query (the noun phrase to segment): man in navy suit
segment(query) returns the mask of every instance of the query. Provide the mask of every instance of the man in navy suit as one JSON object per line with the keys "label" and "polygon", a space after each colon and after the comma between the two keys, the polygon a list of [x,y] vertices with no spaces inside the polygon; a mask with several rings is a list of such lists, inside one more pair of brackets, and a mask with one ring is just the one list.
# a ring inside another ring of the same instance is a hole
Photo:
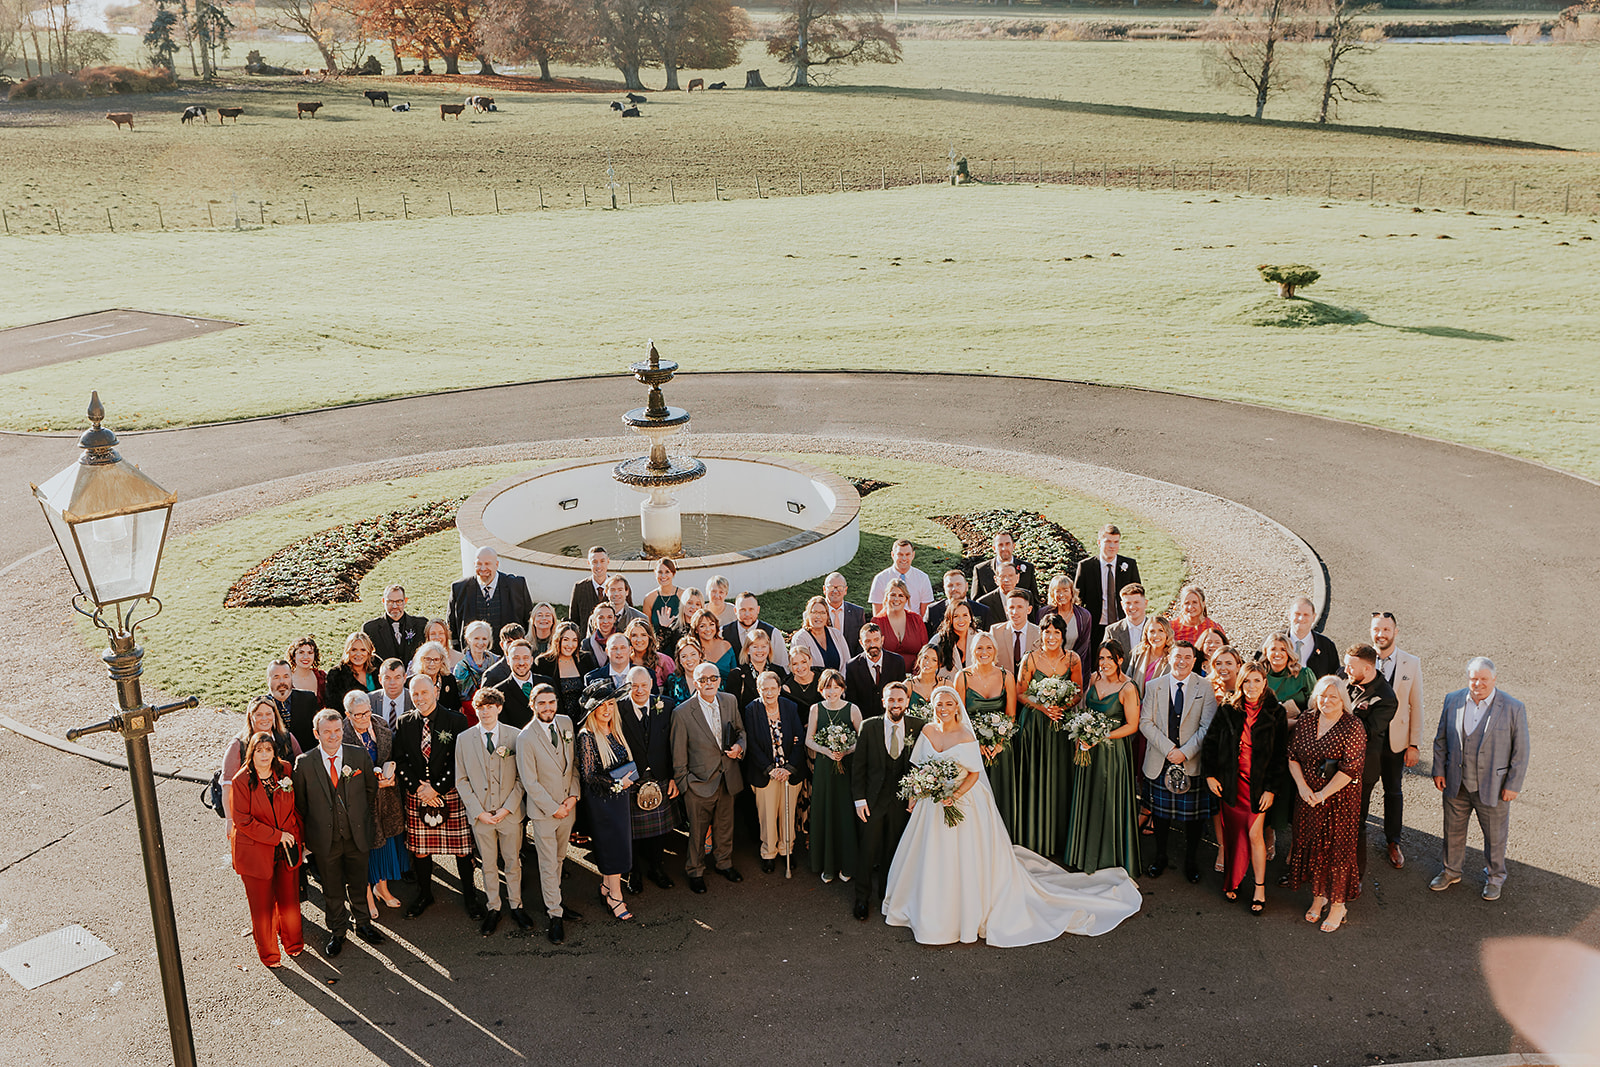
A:
{"label": "man in navy suit", "polygon": [[1113,524],[1107,524],[1099,531],[1097,556],[1079,561],[1074,578],[1078,593],[1078,602],[1091,613],[1091,655],[1099,647],[1107,628],[1124,617],[1119,593],[1123,587],[1141,581],[1137,560],[1119,554],[1121,535],[1119,528]]}
{"label": "man in navy suit", "polygon": [[463,631],[468,623],[481,620],[489,624],[494,635],[492,648],[497,655],[502,654],[499,636],[500,628],[507,623],[528,624],[533,605],[524,577],[512,574],[500,574],[498,556],[492,547],[479,548],[475,558],[474,576],[452,583],[447,623],[455,648],[464,648]]}

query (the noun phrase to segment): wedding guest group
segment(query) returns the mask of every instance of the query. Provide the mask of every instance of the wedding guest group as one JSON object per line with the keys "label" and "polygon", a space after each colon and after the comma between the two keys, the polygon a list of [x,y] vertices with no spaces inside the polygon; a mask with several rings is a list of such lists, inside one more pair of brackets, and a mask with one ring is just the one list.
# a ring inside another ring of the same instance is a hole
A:
{"label": "wedding guest group", "polygon": [[[1370,630],[1343,650],[1314,628],[1317,607],[1308,596],[1288,601],[1281,630],[1251,636],[1195,583],[1155,606],[1115,524],[1071,573],[1049,573],[1021,556],[1013,530],[995,533],[992,557],[942,573],[939,599],[909,540],[898,539],[860,606],[841,572],[822,578],[787,631],[762,616],[761,598],[713,574],[697,589],[673,560],[658,560],[641,602],[602,546],[563,606],[538,603],[488,548],[446,593],[443,619],[411,614],[403,585],[384,588],[381,614],[348,635],[326,673],[314,635],[291,639],[222,755],[225,811],[259,958],[269,967],[302,950],[307,869],[320,887],[328,957],[339,954],[349,933],[376,946],[384,908],[418,921],[435,902],[437,858],[454,859],[454,890],[480,936],[534,931],[523,894],[537,892],[547,940],[565,943],[579,885],[566,861],[578,849],[600,879],[587,885],[608,921],[631,923],[643,894],[675,890],[678,865],[691,893],[708,893],[707,868],[730,886],[746,881],[734,860],[741,839],[756,851],[762,877],[806,875],[851,886],[840,895],[858,921],[877,914],[928,943],[1031,944],[1067,933],[1102,935],[1140,907],[1136,878],[1206,882],[1211,839],[1219,892],[1254,916],[1269,912],[1269,884],[1303,896],[1305,920],[1330,934],[1344,927],[1370,880],[1366,827],[1375,792],[1382,802],[1383,859],[1403,869],[1404,772],[1419,765],[1426,717],[1420,659],[1399,648],[1395,613],[1373,610]],[[1497,901],[1504,887],[1511,808],[1529,767],[1527,709],[1499,687],[1494,663],[1480,656],[1467,663],[1467,686],[1446,696],[1434,739],[1430,772],[1443,800],[1443,846],[1434,891],[1462,880],[1468,820],[1475,815],[1486,841],[1482,898]]]}

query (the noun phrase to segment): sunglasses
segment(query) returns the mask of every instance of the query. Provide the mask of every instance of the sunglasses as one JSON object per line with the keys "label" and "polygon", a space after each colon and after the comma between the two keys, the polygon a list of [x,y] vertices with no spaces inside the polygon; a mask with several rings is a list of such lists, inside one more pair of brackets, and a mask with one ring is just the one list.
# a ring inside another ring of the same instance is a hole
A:
{"label": "sunglasses", "polygon": [[1395,615],[1393,613],[1386,611],[1374,611],[1370,614],[1372,618],[1385,618],[1391,621],[1396,621]]}

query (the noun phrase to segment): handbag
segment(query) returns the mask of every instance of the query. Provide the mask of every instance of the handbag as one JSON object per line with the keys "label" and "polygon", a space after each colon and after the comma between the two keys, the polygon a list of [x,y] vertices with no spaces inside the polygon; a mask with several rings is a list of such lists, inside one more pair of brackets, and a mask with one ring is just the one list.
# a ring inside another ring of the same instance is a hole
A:
{"label": "handbag", "polygon": [[218,817],[227,818],[227,814],[223,802],[223,794],[221,780],[221,773],[220,769],[213,774],[209,783],[203,786],[200,795],[202,805],[213,810]]}
{"label": "handbag", "polygon": [[638,781],[639,776],[636,763],[631,761],[613,766],[609,769],[608,773],[613,783],[614,792],[621,793]]}
{"label": "handbag", "polygon": [[291,868],[299,866],[301,862],[301,847],[298,843],[290,845],[280,841],[277,851],[277,856],[282,859],[287,866]]}
{"label": "handbag", "polygon": [[1318,768],[1319,775],[1326,781],[1330,781],[1333,776],[1338,772],[1340,760],[1337,758],[1329,758],[1322,761]]}

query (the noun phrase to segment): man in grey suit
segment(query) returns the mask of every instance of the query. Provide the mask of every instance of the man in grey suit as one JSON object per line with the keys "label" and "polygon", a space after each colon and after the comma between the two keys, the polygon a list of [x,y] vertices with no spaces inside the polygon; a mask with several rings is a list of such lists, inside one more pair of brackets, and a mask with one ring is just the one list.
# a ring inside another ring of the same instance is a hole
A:
{"label": "man in grey suit", "polygon": [[[1170,674],[1153,678],[1144,691],[1139,728],[1147,743],[1142,771],[1154,817],[1156,854],[1146,873],[1152,878],[1160,876],[1168,866],[1168,837],[1173,821],[1185,824],[1185,874],[1190,883],[1198,883],[1201,877],[1198,856],[1208,813],[1206,794],[1200,783],[1201,748],[1218,707],[1211,684],[1192,673],[1198,656],[1191,641],[1179,641],[1169,653]],[[1184,793],[1173,793],[1165,776],[1171,766],[1181,766],[1192,786]]]}
{"label": "man in grey suit", "polygon": [[374,816],[379,782],[365,747],[344,744],[341,712],[323,708],[312,721],[318,745],[298,757],[292,773],[296,805],[303,824],[306,843],[316,862],[324,893],[324,910],[329,936],[324,951],[329,958],[340,955],[350,923],[350,908],[354,908],[356,936],[374,946],[386,940],[374,927],[366,906],[368,860],[375,834]]}
{"label": "man in grey suit", "polygon": [[1434,783],[1443,795],[1444,822],[1442,868],[1428,887],[1439,892],[1461,880],[1469,816],[1475,813],[1484,836],[1486,865],[1482,898],[1490,902],[1499,899],[1506,874],[1505,854],[1511,804],[1522,790],[1529,759],[1529,736],[1525,705],[1497,688],[1495,664],[1482,656],[1468,662],[1468,688],[1447,694],[1435,738],[1432,771]]}
{"label": "man in grey suit", "polygon": [[564,919],[578,920],[579,914],[561,903],[561,874],[581,789],[574,749],[574,727],[569,717],[557,714],[560,699],[553,686],[543,683],[534,686],[530,696],[533,717],[517,738],[517,767],[526,798],[528,819],[537,852],[541,893],[548,915],[547,937],[554,945],[564,941]]}
{"label": "man in grey suit", "polygon": [[742,876],[732,865],[734,818],[734,796],[744,787],[739,762],[746,749],[744,724],[734,696],[718,691],[720,672],[714,663],[703,662],[693,671],[697,695],[679,704],[673,714],[671,737],[674,771],[679,793],[684,799],[690,825],[684,869],[692,891],[704,894],[705,844],[708,827],[711,831],[716,871],[731,882],[742,882]]}
{"label": "man in grey suit", "polygon": [[494,687],[480,687],[474,694],[472,703],[479,722],[460,737],[455,747],[457,789],[469,819],[482,864],[487,913],[480,925],[480,935],[491,936],[501,919],[501,893],[499,882],[503,871],[511,917],[521,930],[533,926],[522,905],[521,849],[524,788],[519,779],[516,752],[519,736],[517,728],[499,723],[505,696]]}

